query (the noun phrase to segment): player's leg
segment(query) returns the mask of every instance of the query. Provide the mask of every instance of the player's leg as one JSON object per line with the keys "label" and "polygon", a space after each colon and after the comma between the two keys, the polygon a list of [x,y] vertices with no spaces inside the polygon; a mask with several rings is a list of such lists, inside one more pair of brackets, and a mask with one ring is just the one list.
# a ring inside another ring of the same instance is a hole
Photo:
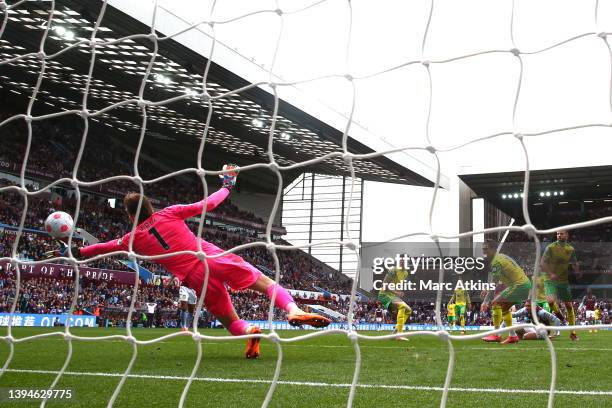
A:
{"label": "player's leg", "polygon": [[466,305],[459,305],[455,304],[456,318],[459,318],[461,329],[461,333],[465,335],[465,313]]}
{"label": "player's leg", "polygon": [[565,321],[565,317],[560,311],[557,293],[557,286],[555,282],[551,280],[545,280],[544,283],[545,294],[549,305],[550,311],[556,316],[563,322]]}
{"label": "player's leg", "polygon": [[[503,322],[504,320],[505,327],[512,328],[512,318],[511,307],[517,303],[522,304],[529,298],[529,294],[531,290],[531,282],[528,281],[524,283],[508,287],[498,295],[498,297],[492,302],[501,304]],[[509,329],[508,336],[501,344],[507,344],[518,343],[519,339],[513,329]]]}
{"label": "player's leg", "polygon": [[550,307],[550,305],[547,300],[539,300],[541,301],[536,301],[536,305],[548,312],[551,313],[552,313],[552,311]]}
{"label": "player's leg", "polygon": [[188,316],[188,306],[186,301],[181,300],[180,303],[180,326],[182,331],[188,331],[189,329]]}
{"label": "player's leg", "polygon": [[180,321],[180,327],[182,331],[188,331],[188,310],[187,312],[188,306],[188,292],[189,288],[185,286],[179,286],[179,299]]}
{"label": "player's leg", "polygon": [[[204,302],[207,308],[223,325],[233,336],[237,336],[251,334],[259,334],[263,331],[256,326],[252,325],[245,321],[240,319],[235,310],[232,303],[228,292],[224,285],[216,279],[209,279],[208,286],[204,299]],[[260,337],[248,339],[245,353],[246,359],[254,359],[259,357],[259,349]]]}
{"label": "player's leg", "polygon": [[319,314],[305,312],[298,307],[290,293],[284,288],[268,277],[260,273],[254,283],[247,287],[250,289],[265,294],[271,299],[275,296],[275,306],[287,312],[288,316],[288,322],[293,326],[301,326],[305,324],[315,327],[325,327],[331,323],[331,320]]}
{"label": "player's leg", "polygon": [[[502,302],[501,305],[502,316],[505,327],[512,328],[512,314],[510,310],[514,303],[508,302]],[[510,329],[508,332],[508,336],[505,340],[500,343],[502,344],[508,344],[517,343],[519,340],[519,338],[514,330]]]}
{"label": "player's leg", "polygon": [[[576,317],[574,308],[572,300],[571,291],[569,286],[569,282],[557,282],[557,294],[558,300],[564,303],[566,310],[568,325],[572,326],[576,325]],[[573,341],[577,341],[578,339],[575,329],[570,332],[570,339]]]}
{"label": "player's leg", "polygon": [[[404,331],[405,325],[412,313],[412,309],[404,302],[401,299],[397,298],[393,300],[392,305],[393,310],[397,311],[396,324],[395,332],[400,333]],[[407,338],[402,337],[397,339],[407,340]]]}
{"label": "player's leg", "polygon": [[188,317],[187,326],[188,328],[192,327],[195,316],[194,314],[195,310],[195,304],[192,304],[188,303]]}
{"label": "player's leg", "polygon": [[[505,323],[507,327],[512,327],[512,315],[510,309],[514,304],[524,304],[525,301],[529,299],[529,296],[532,289],[531,281],[527,281],[514,287],[510,287],[503,291],[500,295],[504,300],[504,304],[502,304],[502,312]],[[514,330],[510,330],[507,339],[502,344],[518,343],[519,339]]]}
{"label": "player's leg", "polygon": [[[232,335],[236,336],[252,334],[259,334],[263,331],[257,327],[245,321],[240,319],[232,306],[230,311],[223,312],[226,314],[214,315]],[[255,359],[259,357],[259,351],[260,337],[248,339],[245,354],[246,359]]]}
{"label": "player's leg", "polygon": [[187,305],[187,309],[189,314],[188,319],[188,326],[186,327],[191,327],[193,323],[195,316],[194,314],[197,301],[196,291],[190,288],[189,291]]}
{"label": "player's leg", "polygon": [[[239,318],[233,306],[228,292],[224,284],[209,267],[209,276],[204,295],[204,304],[209,312],[216,317],[231,334],[235,336],[250,334],[261,334],[260,329]],[[190,288],[194,290],[197,297],[202,296],[202,290],[205,277],[205,270],[203,266],[201,269],[192,272],[185,280],[185,284]],[[260,338],[250,338],[247,343],[246,353],[245,351],[246,358],[257,358],[259,355],[259,346]]]}
{"label": "player's leg", "polygon": [[[569,301],[564,301],[565,306],[567,315],[568,324],[573,327],[576,323],[576,320],[575,311],[573,306],[573,302]],[[576,330],[572,330],[570,333],[570,339],[573,341],[577,341],[578,339],[577,335]]]}
{"label": "player's leg", "polygon": [[294,326],[300,326],[306,324],[316,327],[327,327],[331,322],[331,320],[321,315],[312,313],[308,313],[300,309],[289,292],[273,280],[264,275],[256,268],[235,254],[229,254],[219,258],[214,258],[207,260],[209,269],[212,274],[219,277],[231,287],[236,290],[250,289],[266,295],[270,298],[275,297],[275,306],[286,311],[288,315],[288,322]]}
{"label": "player's leg", "polygon": [[[499,329],[501,327],[502,319],[502,310],[501,305],[496,303],[492,303],[491,312],[492,310],[492,315],[493,325],[495,329]],[[482,340],[486,342],[501,342],[501,335],[497,334],[491,334],[491,335],[484,337]]]}
{"label": "player's leg", "polygon": [[447,319],[448,319],[448,323],[450,327],[451,330],[455,330],[456,326],[455,321],[455,316],[448,316]]}

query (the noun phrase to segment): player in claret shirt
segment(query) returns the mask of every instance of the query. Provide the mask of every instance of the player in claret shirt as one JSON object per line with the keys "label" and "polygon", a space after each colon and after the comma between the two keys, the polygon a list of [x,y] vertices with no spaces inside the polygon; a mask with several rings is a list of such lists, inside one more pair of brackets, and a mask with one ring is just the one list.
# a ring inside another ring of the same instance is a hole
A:
{"label": "player in claret shirt", "polygon": [[[223,174],[223,187],[204,200],[191,204],[170,206],[155,213],[149,199],[137,193],[129,193],[124,198],[124,207],[131,222],[135,222],[135,217],[139,201],[142,197],[142,204],[133,239],[133,250],[136,254],[145,256],[170,255],[154,260],[179,279],[183,285],[195,290],[198,297],[202,295],[202,290],[206,272],[204,261],[208,265],[209,277],[204,296],[204,303],[209,312],[215,316],[232,335],[259,334],[261,330],[239,318],[233,306],[225,284],[235,290],[249,289],[266,294],[271,298],[276,291],[275,305],[288,313],[288,323],[294,326],[309,325],[316,327],[324,327],[330,324],[330,320],[320,315],[302,311],[296,304],[289,292],[237,255],[232,253],[219,257],[202,260],[192,254],[171,255],[180,251],[198,251],[198,241],[207,257],[216,255],[225,251],[210,243],[195,236],[183,220],[201,215],[204,209],[208,212],[217,207],[230,193],[236,182],[237,170]],[[122,238],[102,243],[72,249],[72,256],[77,257],[90,257],[116,251],[129,251],[129,242],[132,234],[127,232]],[[245,358],[257,358],[259,354],[259,338],[253,338],[248,341]],[[225,167],[230,170],[235,167]]]}
{"label": "player in claret shirt", "polygon": [[[592,290],[589,286],[587,289],[587,294],[584,296],[578,309],[581,312],[586,312],[585,315],[588,324],[591,325],[595,324],[596,320],[598,320],[598,306],[596,297],[592,294]],[[588,331],[592,333],[592,329]]]}

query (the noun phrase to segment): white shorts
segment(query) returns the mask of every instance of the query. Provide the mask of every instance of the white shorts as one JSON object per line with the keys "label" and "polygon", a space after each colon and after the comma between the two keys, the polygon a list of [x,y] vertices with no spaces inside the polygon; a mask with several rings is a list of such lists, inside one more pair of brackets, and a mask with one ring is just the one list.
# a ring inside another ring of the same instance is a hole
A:
{"label": "white shorts", "polygon": [[179,301],[183,302],[187,302],[191,305],[195,305],[197,302],[197,298],[195,290],[192,289],[185,286],[180,286],[179,293]]}
{"label": "white shorts", "polygon": [[586,313],[586,318],[593,318],[594,320],[595,316],[595,310],[587,310]]}
{"label": "white shorts", "polygon": [[382,321],[382,317],[376,317],[376,321],[377,323],[381,323]]}

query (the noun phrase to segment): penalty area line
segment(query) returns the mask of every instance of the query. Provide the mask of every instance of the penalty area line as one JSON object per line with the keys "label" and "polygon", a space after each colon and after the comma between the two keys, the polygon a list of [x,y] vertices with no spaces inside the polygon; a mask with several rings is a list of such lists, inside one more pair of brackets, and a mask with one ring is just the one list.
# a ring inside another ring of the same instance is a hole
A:
{"label": "penalty area line", "polygon": [[[457,392],[523,394],[549,394],[549,389],[514,389],[492,388],[472,388],[450,387],[448,391]],[[357,388],[386,389],[424,391],[443,391],[444,387],[424,386],[396,385],[372,384],[357,384]],[[237,383],[270,384],[270,380],[242,378],[220,378],[194,377],[193,381],[224,383]],[[277,381],[278,385],[303,386],[327,388],[350,388],[351,384],[342,383],[305,382],[295,381]],[[168,380],[187,381],[190,377],[182,376],[152,375],[139,374],[130,374],[126,377],[128,378],[162,380]],[[555,394],[576,395],[612,396],[612,391],[594,391],[572,390],[555,390]],[[83,372],[78,372],[66,371],[62,375],[73,376],[110,377],[119,378],[123,377],[123,373]],[[7,369],[5,371],[14,373],[58,375],[59,371],[47,370]]]}

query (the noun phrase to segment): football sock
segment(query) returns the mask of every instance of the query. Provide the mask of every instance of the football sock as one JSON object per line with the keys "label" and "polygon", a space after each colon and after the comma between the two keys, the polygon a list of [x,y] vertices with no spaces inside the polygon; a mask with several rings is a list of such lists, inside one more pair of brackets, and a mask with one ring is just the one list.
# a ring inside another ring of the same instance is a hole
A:
{"label": "football sock", "polygon": [[397,315],[396,330],[397,332],[401,332],[404,330],[404,326],[406,322],[411,314],[411,309],[404,304],[401,304],[398,309]]}
{"label": "football sock", "polygon": [[230,325],[228,329],[230,333],[234,336],[236,336],[243,335],[247,333],[247,329],[249,325],[246,321],[242,320],[234,320]]}
{"label": "football sock", "polygon": [[[572,326],[576,324],[576,318],[574,310],[573,305],[569,305],[571,306],[567,307],[567,314],[568,324]],[[572,330],[571,334],[576,334],[576,330]]]}
{"label": "football sock", "polygon": [[[508,311],[503,312],[503,320],[506,327],[511,327],[512,325],[512,315],[509,309]],[[514,330],[509,330],[508,334],[510,335],[508,336],[516,336],[516,334]]]}
{"label": "football sock", "polygon": [[275,305],[279,308],[284,310],[288,313],[290,313],[297,309],[299,309],[295,303],[293,298],[289,292],[284,288],[276,283],[275,283],[267,287],[267,294],[270,299],[272,298],[275,288],[276,290]]}
{"label": "football sock", "polygon": [[502,317],[502,311],[501,306],[495,305],[497,306],[493,306],[492,311],[493,322],[494,326],[497,330],[501,325]]}

